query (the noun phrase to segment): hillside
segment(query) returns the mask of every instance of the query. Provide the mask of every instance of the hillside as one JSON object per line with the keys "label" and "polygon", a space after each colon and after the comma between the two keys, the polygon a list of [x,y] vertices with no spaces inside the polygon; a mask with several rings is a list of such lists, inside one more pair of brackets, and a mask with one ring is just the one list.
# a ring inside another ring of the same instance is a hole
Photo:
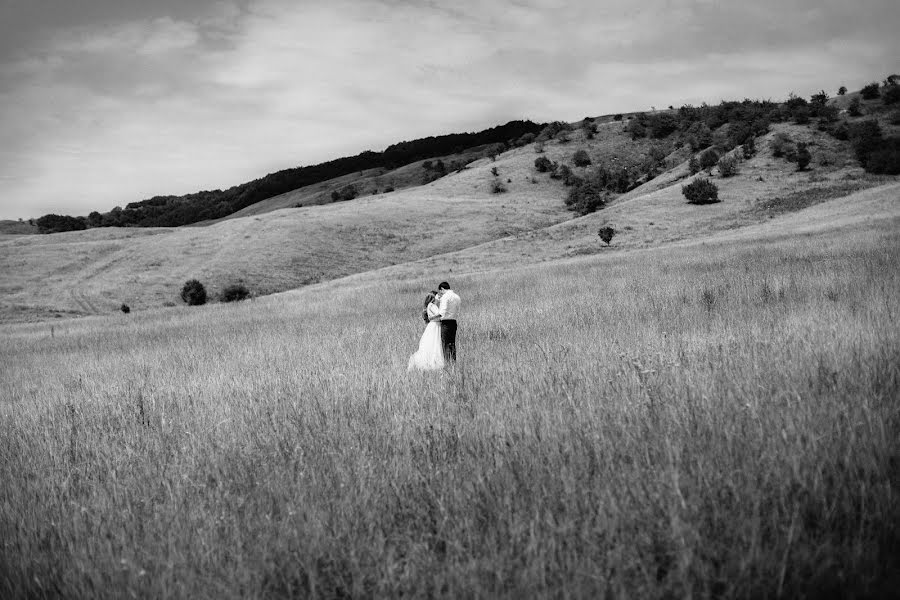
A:
{"label": "hillside", "polygon": [[[596,118],[593,122],[595,133],[579,125],[549,137],[539,146],[533,143],[470,163],[466,168],[419,186],[432,175],[419,160],[394,170],[387,177],[382,169],[358,172],[271,198],[203,227],[165,228],[102,228],[40,236],[0,235],[0,270],[5,276],[0,288],[0,319],[7,322],[92,314],[113,314],[124,303],[137,310],[181,304],[178,293],[185,279],[198,278],[214,298],[226,286],[240,281],[258,296],[387,268],[392,277],[432,274],[443,279],[454,273],[488,270],[585,254],[610,253],[668,244],[761,223],[815,204],[897,181],[896,177],[867,174],[859,165],[851,144],[823,130],[815,123],[776,122],[755,139],[757,155],[740,161],[737,176],[725,178],[714,167],[709,174],[719,187],[722,202],[705,207],[686,204],[680,187],[691,179],[687,162],[692,152],[674,137],[634,136],[635,119]],[[538,157],[569,166],[573,176],[588,178],[598,164],[630,172],[631,190],[623,194],[609,193],[605,209],[581,217],[564,203],[572,188],[534,167]],[[796,163],[773,154],[778,136],[809,145],[812,157],[810,168],[799,172]],[[869,116],[878,116],[886,136],[897,134],[896,116],[873,101],[863,104]],[[330,202],[330,191],[352,183],[361,195],[347,202]],[[612,225],[617,232],[610,248],[603,246],[596,234],[600,225]],[[575,167],[571,157],[582,148],[593,161],[589,167]],[[498,181],[507,189],[502,193],[491,192]],[[709,134],[724,137],[729,125]],[[384,194],[386,186],[402,188]]]}

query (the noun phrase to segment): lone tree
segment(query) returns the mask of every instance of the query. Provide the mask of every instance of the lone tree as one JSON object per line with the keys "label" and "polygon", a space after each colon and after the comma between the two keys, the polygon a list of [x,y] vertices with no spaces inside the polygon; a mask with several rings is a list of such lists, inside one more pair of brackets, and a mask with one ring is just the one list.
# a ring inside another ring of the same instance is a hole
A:
{"label": "lone tree", "polygon": [[534,165],[538,172],[547,172],[551,170],[553,164],[546,156],[542,156],[534,160]]}
{"label": "lone tree", "polygon": [[616,232],[611,226],[604,226],[598,230],[598,235],[603,242],[604,242],[608,247]]}
{"label": "lone tree", "polygon": [[682,187],[682,192],[690,204],[710,204],[719,202],[718,195],[718,187],[707,179],[699,178],[691,183]]}
{"label": "lone tree", "polygon": [[574,153],[573,158],[573,162],[575,166],[579,167],[583,167],[587,166],[591,164],[591,159],[586,150],[584,149],[579,149]]}
{"label": "lone tree", "polygon": [[181,291],[181,299],[190,306],[202,305],[206,303],[207,295],[205,288],[196,278],[186,281]]}

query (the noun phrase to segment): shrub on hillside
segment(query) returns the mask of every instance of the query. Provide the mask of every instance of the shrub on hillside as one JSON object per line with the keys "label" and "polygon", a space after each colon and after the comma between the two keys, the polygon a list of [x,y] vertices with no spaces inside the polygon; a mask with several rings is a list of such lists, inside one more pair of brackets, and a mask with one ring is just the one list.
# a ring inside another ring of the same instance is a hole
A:
{"label": "shrub on hillside", "polygon": [[799,125],[803,125],[808,124],[810,119],[811,113],[810,109],[806,106],[802,106],[797,108],[792,111],[792,116],[795,123]]}
{"label": "shrub on hillside", "polygon": [[738,172],[738,161],[736,157],[730,154],[721,157],[717,163],[720,175],[723,177],[730,177],[735,176]]}
{"label": "shrub on hillside", "polygon": [[797,152],[796,157],[798,165],[798,171],[804,171],[809,164],[811,160],[811,155],[807,147],[807,143],[800,142],[797,146]]}
{"label": "shrub on hillside", "polygon": [[598,236],[608,247],[616,232],[614,228],[610,226],[606,226],[599,229]]}
{"label": "shrub on hillside", "polygon": [[841,96],[845,95],[847,91],[847,89],[844,85],[840,86],[837,92],[838,95]]}
{"label": "shrub on hillside", "polygon": [[591,213],[604,207],[608,193],[605,189],[603,179],[599,172],[595,172],[583,180],[579,179],[576,183],[570,190],[565,202],[569,209],[574,210],[583,215]]}
{"label": "shrub on hillside", "polygon": [[831,135],[839,140],[845,141],[849,139],[849,128],[846,122],[841,122],[831,130]]}
{"label": "shrub on hillside", "polygon": [[562,132],[568,132],[573,128],[570,124],[560,121],[556,121],[546,125],[541,131],[536,138],[536,141],[541,142],[545,142],[555,138],[558,139]]}
{"label": "shrub on hillside", "polygon": [[690,204],[695,204],[699,205],[710,204],[719,202],[718,195],[718,187],[707,179],[699,178],[690,183],[682,187],[682,192]]}
{"label": "shrub on hillside", "polygon": [[534,160],[534,165],[538,172],[549,172],[552,168],[553,163],[545,156],[541,156]]}
{"label": "shrub on hillside", "polygon": [[[340,201],[347,201],[356,198],[358,194],[358,190],[353,184],[349,184],[338,190],[334,190],[331,195],[331,199],[335,202]],[[443,167],[443,162],[439,161],[437,162]]]}
{"label": "shrub on hillside", "polygon": [[811,106],[820,107],[826,105],[829,98],[828,94],[823,89],[820,92],[811,96],[810,103]]}
{"label": "shrub on hillside", "polygon": [[876,82],[872,82],[862,88],[861,93],[862,98],[867,100],[871,100],[879,98],[879,84]]}
{"label": "shrub on hillside", "polygon": [[780,132],[775,135],[770,144],[772,151],[774,157],[779,158],[784,157],[791,161],[795,152],[793,143],[789,136],[782,132]]}
{"label": "shrub on hillside", "polygon": [[515,144],[517,146],[524,146],[531,143],[535,141],[536,135],[533,133],[527,132],[518,139]]}
{"label": "shrub on hillside", "polygon": [[853,146],[857,158],[865,170],[870,173],[894,175],[900,174],[900,137],[885,138],[877,121],[873,120],[868,120],[852,124],[849,129],[849,138]]}
{"label": "shrub on hillside", "polygon": [[197,279],[192,279],[187,281],[186,281],[182,288],[180,296],[182,300],[190,306],[204,305],[207,300],[207,294],[204,286]]}
{"label": "shrub on hillside", "polygon": [[614,121],[620,121],[623,119],[623,115],[621,114],[617,114],[613,116]]}
{"label": "shrub on hillside", "polygon": [[896,84],[884,86],[881,94],[883,103],[889,105],[900,103],[900,85]]}
{"label": "shrub on hillside", "polygon": [[688,161],[688,165],[689,171],[692,175],[698,173],[701,169],[699,161],[696,156],[692,155]]}
{"label": "shrub on hillside", "polygon": [[87,228],[86,219],[83,217],[74,217],[66,215],[47,214],[38,218],[35,222],[39,232],[43,234],[48,233],[55,233],[71,231],[84,230]]}
{"label": "shrub on hillside", "polygon": [[702,148],[705,148],[711,145],[713,141],[712,132],[710,128],[705,122],[699,121],[694,121],[688,128],[685,134],[685,140],[690,146],[692,151],[696,152]]}
{"label": "shrub on hillside", "polygon": [[678,130],[679,126],[679,120],[673,113],[659,113],[649,116],[647,124],[647,128],[651,137],[659,139],[667,137]]}
{"label": "shrub on hillside", "polygon": [[862,116],[861,102],[859,97],[853,97],[849,103],[847,111],[850,116]]}
{"label": "shrub on hillside", "polygon": [[221,293],[220,298],[222,302],[232,302],[243,301],[250,297],[250,291],[242,284],[233,284],[225,287]]}
{"label": "shrub on hillside", "polygon": [[491,187],[491,192],[495,194],[508,192],[506,185],[502,181],[498,179],[493,179]]}
{"label": "shrub on hillside", "polygon": [[585,149],[578,149],[573,155],[573,164],[578,167],[584,167],[590,165],[591,161],[590,157]]}
{"label": "shrub on hillside", "polygon": [[712,169],[718,162],[719,158],[719,153],[713,148],[709,148],[699,155],[699,162],[701,169],[708,170]]}
{"label": "shrub on hillside", "polygon": [[869,155],[866,166],[866,170],[872,173],[891,175],[900,175],[900,138],[895,137],[882,140],[881,144]]}
{"label": "shrub on hillside", "polygon": [[550,171],[550,177],[553,179],[564,179],[571,171],[567,165],[563,164],[561,165],[555,162],[554,162]]}
{"label": "shrub on hillside", "polygon": [[129,314],[131,310],[128,304],[123,303],[120,307],[121,312],[125,314]]}
{"label": "shrub on hillside", "polygon": [[849,128],[849,138],[852,144],[857,158],[865,169],[869,156],[881,145],[882,137],[882,132],[880,126],[876,120],[872,119],[868,119],[863,121],[852,124]]}
{"label": "shrub on hillside", "polygon": [[629,121],[625,129],[631,136],[632,140],[635,140],[646,137],[647,131],[642,119],[643,115],[640,116]]}
{"label": "shrub on hillside", "polygon": [[756,153],[755,137],[750,137],[742,144],[742,151],[745,159],[749,159],[753,157]]}

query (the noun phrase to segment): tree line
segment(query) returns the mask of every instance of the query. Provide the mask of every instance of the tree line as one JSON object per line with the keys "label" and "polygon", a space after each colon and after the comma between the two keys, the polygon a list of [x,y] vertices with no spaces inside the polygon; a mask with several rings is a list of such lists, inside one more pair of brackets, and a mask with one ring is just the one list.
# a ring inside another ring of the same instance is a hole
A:
{"label": "tree line", "polygon": [[125,208],[117,207],[106,213],[92,212],[88,215],[75,217],[66,215],[49,214],[36,219],[35,223],[42,234],[98,227],[175,227],[224,217],[253,204],[286,192],[357,172],[373,169],[392,169],[419,160],[459,153],[469,148],[491,144],[515,144],[522,136],[538,134],[544,126],[528,120],[517,120],[473,133],[457,133],[404,141],[389,146],[382,152],[366,151],[354,156],[341,158],[313,165],[282,170],[230,188],[202,191],[179,196],[171,195],[158,196],[127,204]]}

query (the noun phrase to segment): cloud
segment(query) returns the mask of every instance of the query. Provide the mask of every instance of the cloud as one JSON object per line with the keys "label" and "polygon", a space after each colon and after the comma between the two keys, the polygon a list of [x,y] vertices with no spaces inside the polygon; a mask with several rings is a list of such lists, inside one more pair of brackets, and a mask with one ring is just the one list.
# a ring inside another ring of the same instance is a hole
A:
{"label": "cloud", "polygon": [[[893,30],[899,15],[895,0],[870,0],[864,9],[834,0],[736,2],[688,0],[607,1],[519,0],[496,1],[344,0],[295,2],[286,0],[182,1],[93,0],[59,3],[55,11],[46,10],[53,0],[0,4],[0,38],[17,40],[16,50],[0,43],[0,216],[35,216],[49,211],[82,214],[156,195],[225,187],[286,167],[314,163],[416,137],[487,127],[515,118],[575,120],[590,115],[745,97],[784,98],[790,90],[805,96],[823,87],[854,86],[896,71],[900,45]],[[14,3],[24,11],[11,20],[4,11]]]}

